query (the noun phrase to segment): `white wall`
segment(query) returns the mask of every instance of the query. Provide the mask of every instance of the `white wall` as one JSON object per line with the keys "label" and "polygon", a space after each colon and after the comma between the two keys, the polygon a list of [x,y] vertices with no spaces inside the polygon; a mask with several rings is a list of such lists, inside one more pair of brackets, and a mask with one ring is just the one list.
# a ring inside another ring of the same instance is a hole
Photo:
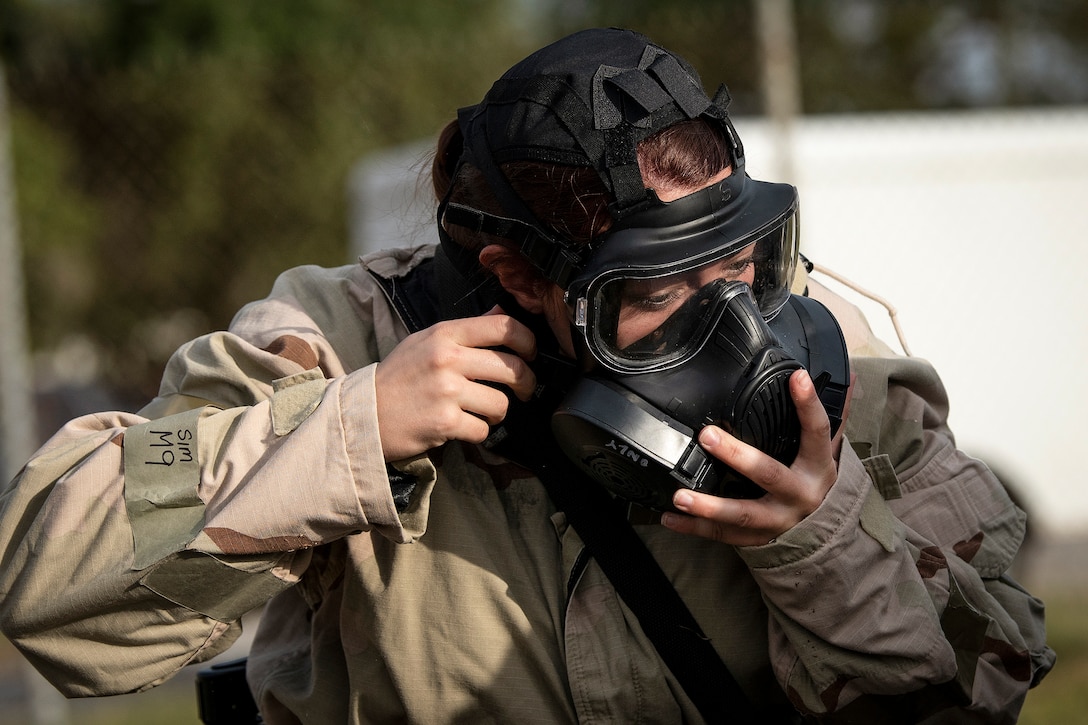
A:
{"label": "white wall", "polygon": [[[813,260],[847,276],[895,304],[912,354],[931,360],[944,377],[952,402],[951,421],[961,447],[989,462],[1023,493],[1036,522],[1055,535],[1088,533],[1088,489],[1079,455],[1088,451],[1088,426],[1081,419],[1088,407],[1088,372],[1080,372],[1088,354],[1088,309],[1083,296],[1088,289],[1088,231],[1084,228],[1088,195],[1088,108],[1050,111],[805,118],[792,132],[793,166],[801,195],[803,251]],[[420,160],[426,145],[372,159],[362,165],[352,187],[378,203],[362,206],[354,221],[355,251],[399,245],[402,238],[433,240],[432,211],[414,204]],[[764,120],[736,119],[753,177],[774,179],[777,167],[771,132]],[[864,308],[877,332],[895,347],[895,335],[883,309],[847,292]],[[414,165],[406,192],[388,196],[389,186],[405,164]]]}
{"label": "white wall", "polygon": [[[897,308],[913,354],[932,360],[946,382],[952,402],[951,422],[961,447],[991,463],[1025,494],[1040,523],[1060,534],[1088,532],[1088,489],[1079,455],[1088,448],[1088,384],[1082,370],[1088,355],[1088,233],[1083,220],[1088,201],[1088,108],[1050,112],[935,114],[808,119],[794,132],[794,167],[802,201],[802,248],[814,259],[889,299]],[[739,121],[739,131],[747,146],[750,173],[760,175],[759,159],[772,157],[767,127]],[[882,310],[865,306],[876,329],[891,342],[895,337]]]}

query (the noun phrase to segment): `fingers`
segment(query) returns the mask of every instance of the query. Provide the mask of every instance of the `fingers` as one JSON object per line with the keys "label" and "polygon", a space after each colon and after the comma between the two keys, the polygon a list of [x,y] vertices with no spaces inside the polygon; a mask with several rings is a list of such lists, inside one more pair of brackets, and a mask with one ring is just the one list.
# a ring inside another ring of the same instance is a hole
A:
{"label": "fingers", "polygon": [[489,425],[496,425],[505,418],[509,407],[509,399],[504,391],[498,387],[470,381],[463,387],[458,406],[465,412],[484,420]]}
{"label": "fingers", "polygon": [[830,456],[831,445],[829,420],[808,373],[802,369],[793,373],[790,379],[790,390],[801,426],[801,439],[798,453],[792,465],[779,462],[762,451],[735,438],[716,426],[707,426],[700,432],[699,443],[709,453],[769,492],[785,495],[796,494],[796,477],[790,475],[792,471],[819,476],[826,476],[828,464],[835,466]]}
{"label": "fingers", "polygon": [[791,465],[785,465],[760,450],[737,439],[716,426],[707,426],[700,432],[699,443],[707,452],[764,489],[767,493],[759,499],[732,499],[681,490],[674,495],[673,505],[684,515],[670,514],[662,517],[662,523],[674,530],[737,545],[749,545],[766,543],[796,525],[818,507],[836,480],[837,470],[828,417],[807,372],[800,369],[790,377],[790,389],[801,426],[801,439],[798,453]]}
{"label": "fingers", "polygon": [[766,544],[779,534],[792,526],[788,521],[787,513],[780,506],[770,505],[763,499],[748,500],[724,498],[682,490],[674,496],[673,503],[681,513],[663,513],[661,524],[677,532],[698,536],[739,546],[746,546]]}
{"label": "fingers", "polygon": [[504,313],[497,305],[480,317],[450,322],[460,323],[457,328],[460,343],[469,347],[483,348],[494,347],[505,347],[524,360],[533,360],[536,355],[536,338],[527,326]]}
{"label": "fingers", "polygon": [[683,515],[665,514],[661,522],[670,529],[736,545],[753,545],[766,543],[798,522],[806,513],[807,504],[798,500],[795,493],[796,481],[789,468],[757,449],[737,439],[716,426],[708,426],[700,433],[699,444],[712,455],[765,489],[768,493],[759,499],[732,499],[680,489],[674,494],[673,504]]}
{"label": "fingers", "polygon": [[528,400],[535,388],[536,378],[526,362],[536,357],[536,343],[534,335],[526,326],[502,313],[500,308],[495,307],[484,316],[452,321],[432,328],[437,336],[445,336],[454,346],[438,349],[438,354],[450,356],[435,362],[437,367],[449,367],[469,380],[501,384],[509,387],[520,400]]}
{"label": "fingers", "polygon": [[403,340],[376,368],[375,383],[379,432],[386,460],[400,460],[426,451],[450,440],[483,441],[489,433],[489,426],[498,423],[506,416],[509,404],[506,388],[524,400],[532,396],[537,379],[526,361],[536,356],[535,339],[530,329],[496,309],[484,316],[440,322]]}
{"label": "fingers", "polygon": [[784,465],[758,449],[732,436],[717,426],[705,426],[699,435],[699,445],[713,456],[769,492],[777,491],[781,480],[788,472],[788,468]]}
{"label": "fingers", "polygon": [[[836,466],[832,451],[830,422],[809,375],[806,370],[798,370],[790,377],[790,391],[796,407],[802,430],[799,451],[792,468],[801,472],[819,476],[827,475],[829,466],[833,471]],[[823,492],[819,495],[822,501]]]}

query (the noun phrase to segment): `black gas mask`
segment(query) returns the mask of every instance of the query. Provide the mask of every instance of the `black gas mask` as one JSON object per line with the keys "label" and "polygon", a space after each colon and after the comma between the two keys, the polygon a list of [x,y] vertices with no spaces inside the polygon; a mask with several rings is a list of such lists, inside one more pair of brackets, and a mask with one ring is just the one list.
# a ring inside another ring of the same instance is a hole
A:
{"label": "black gas mask", "polygon": [[[566,394],[552,416],[552,430],[565,453],[597,480],[624,497],[657,508],[668,508],[678,486],[724,496],[758,496],[761,490],[705,453],[695,442],[700,429],[715,423],[787,464],[799,450],[800,428],[788,387],[789,376],[802,366],[809,370],[834,428],[840,423],[849,377],[846,352],[836,320],[819,303],[789,294],[798,259],[797,194],[793,186],[752,180],[745,172],[744,150],[727,113],[729,97],[724,86],[710,99],[693,68],[682,59],[630,31],[595,29],[574,34],[530,56],[507,72],[480,103],[458,112],[463,147],[450,176],[471,165],[484,179],[499,210],[484,210],[457,199],[454,183],[437,209],[443,255],[452,270],[442,288],[444,317],[479,314],[495,303],[497,294],[471,282],[479,270],[477,253],[454,242],[446,229],[451,225],[507,239],[547,278],[564,290],[583,374]],[[522,160],[595,168],[610,196],[611,229],[587,245],[574,243],[538,219],[504,174],[503,163]],[[664,203],[644,184],[637,158],[640,141],[685,120],[698,121],[714,130],[729,153],[729,175],[688,196]]]}
{"label": "black gas mask", "polygon": [[810,299],[788,293],[797,261],[797,199],[794,187],[731,176],[705,189],[669,203],[657,202],[620,222],[566,290],[577,339],[593,361],[590,373],[577,382],[553,416],[552,429],[563,451],[593,477],[622,497],[656,509],[670,509],[672,494],[680,487],[721,496],[755,498],[764,491],[705,452],[697,443],[698,431],[712,423],[789,466],[798,452],[801,430],[787,381],[797,369],[807,368],[835,431],[840,424],[849,380],[848,357],[840,327],[825,307]]}
{"label": "black gas mask", "polygon": [[703,344],[683,363],[663,370],[631,374],[601,369],[579,379],[552,417],[552,429],[563,451],[594,479],[625,499],[659,510],[671,509],[672,496],[679,487],[725,497],[754,498],[765,493],[758,486],[708,454],[697,443],[698,432],[707,424],[717,425],[788,466],[798,452],[801,430],[789,389],[789,378],[797,369],[807,368],[831,422],[832,433],[840,426],[849,380],[847,353],[839,327],[825,307],[808,298],[792,295],[769,323],[764,320],[747,283],[718,280],[686,304],[707,307],[713,319]]}

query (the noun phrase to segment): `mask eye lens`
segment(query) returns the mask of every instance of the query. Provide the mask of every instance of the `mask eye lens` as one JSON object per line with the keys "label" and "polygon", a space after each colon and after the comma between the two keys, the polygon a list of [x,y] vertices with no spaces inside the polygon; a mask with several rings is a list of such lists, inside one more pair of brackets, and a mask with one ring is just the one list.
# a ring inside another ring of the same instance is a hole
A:
{"label": "mask eye lens", "polygon": [[659,325],[647,334],[622,348],[623,353],[630,359],[642,357],[658,358],[663,355],[682,355],[693,342],[702,339],[704,330],[717,318],[717,302],[722,298],[724,289],[731,284],[742,285],[743,283],[718,279],[702,287],[692,294]]}
{"label": "mask eye lens", "polygon": [[597,350],[605,353],[613,363],[610,368],[618,363],[633,369],[662,367],[673,361],[685,359],[701,346],[720,313],[721,302],[742,291],[749,294],[747,283],[720,277],[698,287],[695,283],[700,277],[690,272],[656,280],[651,293],[646,280],[614,280],[603,288],[592,329]]}
{"label": "mask eye lens", "polygon": [[[703,346],[709,326],[705,319],[716,313],[713,282],[736,283],[750,291],[763,318],[770,321],[788,299],[796,268],[798,235],[796,190],[788,185],[759,182],[736,175],[727,177],[736,188],[732,198],[724,202],[701,191],[636,212],[606,234],[588,260],[588,265],[568,288],[569,299],[579,300],[587,314],[584,324],[575,316],[589,350],[598,363],[615,372],[633,374],[678,366]],[[692,299],[703,299],[702,303],[687,305]]]}
{"label": "mask eye lens", "polygon": [[597,360],[618,372],[640,372],[677,365],[700,349],[718,311],[723,288],[729,285],[743,287],[753,296],[765,318],[773,317],[788,296],[795,268],[796,250],[796,225],[792,215],[738,251],[733,247],[727,255],[715,260],[698,262],[670,273],[652,269],[623,269],[604,276],[604,281],[591,287],[585,305],[588,314],[585,327],[587,341]]}

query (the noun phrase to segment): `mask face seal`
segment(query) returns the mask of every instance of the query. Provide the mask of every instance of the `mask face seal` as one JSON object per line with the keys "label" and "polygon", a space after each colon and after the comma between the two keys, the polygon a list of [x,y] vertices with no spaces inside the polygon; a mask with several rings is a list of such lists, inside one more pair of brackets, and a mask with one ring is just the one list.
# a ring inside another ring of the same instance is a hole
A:
{"label": "mask face seal", "polygon": [[754,498],[763,495],[763,490],[704,451],[697,443],[698,432],[706,425],[715,424],[788,466],[799,450],[801,430],[787,382],[794,371],[807,368],[835,432],[840,425],[849,382],[849,364],[841,330],[827,309],[811,299],[791,295],[771,322],[765,321],[748,285],[735,281],[719,281],[704,291],[700,304],[715,309],[711,330],[701,348],[682,365],[634,375],[603,369],[579,379],[552,417],[552,429],[563,451],[592,477],[623,498],[659,510],[672,510],[671,497],[678,488],[735,498]]}

